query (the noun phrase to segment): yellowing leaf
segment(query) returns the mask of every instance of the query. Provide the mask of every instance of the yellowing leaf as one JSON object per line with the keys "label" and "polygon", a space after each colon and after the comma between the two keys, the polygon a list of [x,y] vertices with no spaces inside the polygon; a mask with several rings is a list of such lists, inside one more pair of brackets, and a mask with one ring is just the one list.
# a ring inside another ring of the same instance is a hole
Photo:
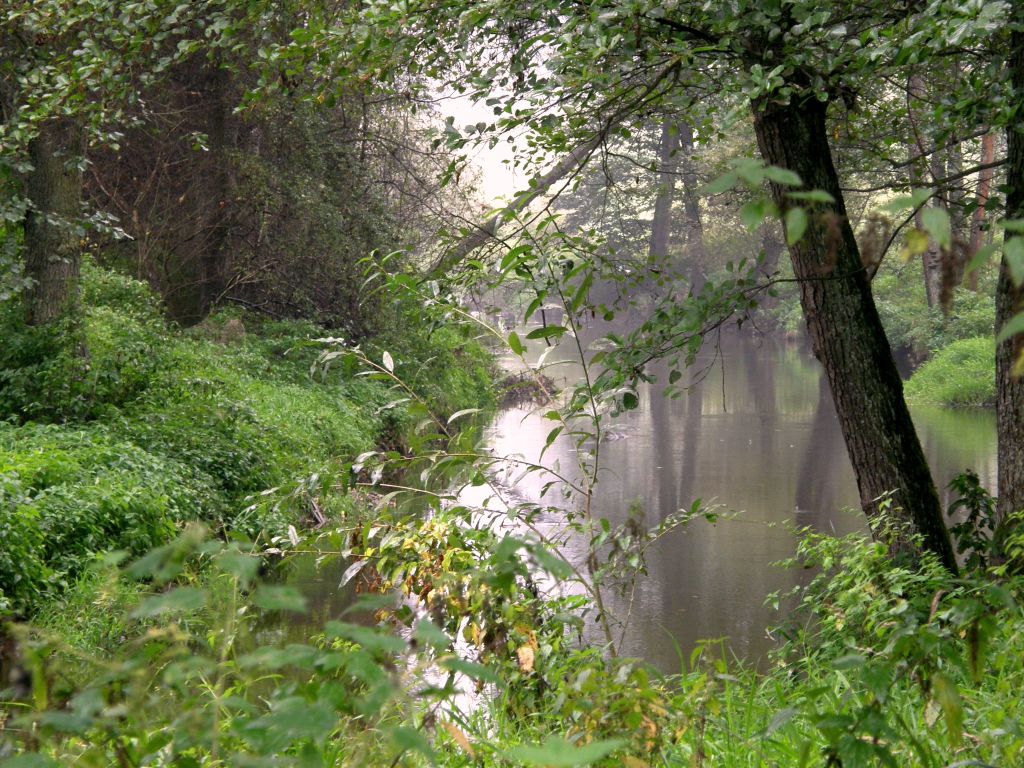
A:
{"label": "yellowing leaf", "polygon": [[904,246],[900,252],[900,258],[905,263],[914,256],[925,252],[928,247],[928,234],[920,230],[915,229],[907,232]]}
{"label": "yellowing leaf", "polygon": [[524,673],[530,673],[534,670],[535,650],[529,645],[523,645],[516,649],[520,671]]}
{"label": "yellowing leaf", "polygon": [[442,721],[441,725],[444,729],[464,752],[471,758],[475,758],[475,751],[466,735],[462,731],[452,724],[447,722]]}

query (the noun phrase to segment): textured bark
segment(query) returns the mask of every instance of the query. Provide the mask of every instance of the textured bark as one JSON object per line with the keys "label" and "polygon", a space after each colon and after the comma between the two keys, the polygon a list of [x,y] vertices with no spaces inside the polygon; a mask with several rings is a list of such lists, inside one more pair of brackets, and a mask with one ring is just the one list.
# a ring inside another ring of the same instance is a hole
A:
{"label": "textured bark", "polygon": [[[797,172],[806,188],[828,191],[837,202],[819,206],[808,214],[809,224],[802,238],[789,249],[795,275],[800,282],[802,305],[814,351],[824,367],[848,452],[856,475],[862,507],[869,517],[877,516],[880,497],[891,497],[893,505],[923,538],[925,547],[934,552],[949,569],[956,571],[955,557],[944,522],[939,497],[903,396],[902,383],[871,294],[870,285],[845,208],[827,138],[825,105],[812,97],[787,104],[760,102],[754,105],[755,129],[762,156],[770,164]],[[776,204],[784,211],[789,205],[785,186],[770,184]]]}
{"label": "textured bark", "polygon": [[[1024,334],[1019,334],[999,345],[996,351],[998,469],[998,513],[1004,520],[1006,515],[1024,509],[1024,378],[1013,376],[1014,364],[1024,349]],[[1024,218],[1024,130],[1018,121],[1008,125],[1007,219]],[[1024,290],[1013,282],[1004,256],[1000,269],[996,299],[996,326],[997,330],[1017,312],[1024,309]],[[1010,62],[1012,84],[1019,100],[1024,90],[1024,2],[1017,0],[1013,5],[1013,17],[1018,22],[1012,35]]]}
{"label": "textured bark", "polygon": [[208,217],[207,230],[208,234],[201,257],[201,283],[199,297],[198,317],[203,318],[213,309],[225,290],[225,265],[230,234],[230,201],[233,196],[230,158],[231,142],[228,135],[228,126],[231,110],[229,89],[231,85],[229,72],[224,68],[211,63],[207,81],[209,147],[213,156],[213,172],[207,182]]}
{"label": "textured bark", "polygon": [[82,132],[76,121],[65,119],[43,123],[38,136],[30,143],[29,151],[32,168],[25,179],[25,189],[31,205],[25,221],[25,273],[34,281],[25,294],[26,322],[31,325],[46,325],[72,310],[77,302],[80,267],[80,234],[78,220],[81,213],[82,178],[79,161],[83,149]]}

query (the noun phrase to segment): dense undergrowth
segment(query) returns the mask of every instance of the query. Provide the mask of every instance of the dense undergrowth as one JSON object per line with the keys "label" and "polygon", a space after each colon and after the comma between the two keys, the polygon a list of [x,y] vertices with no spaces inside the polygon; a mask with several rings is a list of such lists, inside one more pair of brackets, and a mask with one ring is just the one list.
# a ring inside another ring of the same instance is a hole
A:
{"label": "dense undergrowth", "polygon": [[[83,278],[84,317],[81,327],[27,328],[20,324],[20,307],[7,303],[0,324],[0,486],[0,609],[27,615],[67,587],[100,552],[120,549],[136,557],[169,540],[187,521],[200,520],[220,531],[233,531],[267,543],[307,517],[321,495],[328,505],[332,495],[310,491],[309,477],[328,484],[342,463],[381,444],[400,445],[411,426],[400,410],[384,408],[393,396],[386,382],[353,375],[339,368],[324,372],[315,367],[327,330],[303,321],[272,321],[249,315],[225,312],[186,332],[169,327],[146,285],[87,263]],[[488,356],[474,341],[451,329],[431,330],[402,307],[394,307],[393,332],[362,344],[368,355],[388,350],[399,370],[423,378],[428,399],[447,410],[493,403]]]}
{"label": "dense undergrowth", "polygon": [[[607,658],[600,647],[581,641],[583,598],[540,596],[530,580],[542,573],[563,578],[562,567],[533,542],[470,524],[466,508],[437,506],[430,518],[368,512],[358,505],[313,547],[323,557],[345,549],[352,561],[347,577],[362,581],[369,621],[342,615],[297,644],[260,643],[258,615],[304,610],[304,597],[292,588],[260,582],[257,558],[237,544],[212,541],[196,528],[119,572],[109,566],[91,571],[86,590],[74,590],[66,609],[81,618],[69,631],[67,615],[44,614],[35,628],[17,628],[26,670],[21,703],[11,707],[7,749],[21,753],[11,765],[164,765],[729,766],[1014,766],[1024,762],[1024,731],[1019,690],[1024,681],[1024,584],[1005,567],[992,563],[984,525],[964,532],[960,546],[976,555],[973,572],[955,579],[929,554],[915,562],[894,560],[885,541],[852,535],[841,538],[805,531],[790,567],[815,570],[793,597],[797,608],[780,619],[781,645],[766,672],[724,661],[714,642],[695,650],[674,675],[660,676],[638,661]],[[1019,561],[1024,541],[1014,540],[1003,550]]]}
{"label": "dense undergrowth", "polygon": [[994,358],[995,345],[992,336],[971,338],[955,341],[944,347],[915,371],[906,386],[906,394],[911,400],[952,407],[994,406],[996,397]]}

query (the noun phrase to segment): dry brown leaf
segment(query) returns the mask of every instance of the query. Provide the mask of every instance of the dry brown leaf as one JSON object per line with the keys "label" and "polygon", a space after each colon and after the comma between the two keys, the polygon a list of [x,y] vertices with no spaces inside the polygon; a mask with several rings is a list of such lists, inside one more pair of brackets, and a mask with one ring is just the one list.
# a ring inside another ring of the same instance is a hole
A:
{"label": "dry brown leaf", "polygon": [[535,652],[533,648],[529,645],[522,645],[516,650],[520,671],[524,673],[528,673],[532,672],[534,668]]}

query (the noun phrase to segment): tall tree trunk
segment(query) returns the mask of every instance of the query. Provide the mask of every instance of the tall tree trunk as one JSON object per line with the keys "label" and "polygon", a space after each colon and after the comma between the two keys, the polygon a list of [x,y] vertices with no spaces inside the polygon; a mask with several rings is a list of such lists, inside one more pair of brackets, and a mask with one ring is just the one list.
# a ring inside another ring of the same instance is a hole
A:
{"label": "tall tree trunk", "polygon": [[229,99],[230,75],[227,69],[212,61],[208,78],[209,112],[208,121],[212,168],[211,176],[208,180],[208,232],[201,257],[201,281],[198,312],[198,318],[202,319],[212,310],[223,293],[226,282],[226,260],[230,230],[230,219],[232,188],[229,152],[228,123],[231,108]]}
{"label": "tall tree trunk", "polygon": [[688,123],[680,123],[680,159],[683,187],[683,220],[686,264],[685,271],[694,292],[699,292],[705,281],[706,253],[704,243],[704,233],[696,191],[699,183],[693,159],[694,142],[693,129]]}
{"label": "tall tree trunk", "polygon": [[659,151],[658,182],[648,252],[648,264],[653,266],[668,255],[669,239],[671,230],[672,210],[677,169],[679,162],[679,126],[667,119],[662,128]]}
{"label": "tall tree trunk", "polygon": [[[996,351],[998,473],[998,514],[1003,520],[1008,514],[1024,509],[1024,378],[1013,376],[1014,364],[1024,349],[1024,334],[1018,334],[998,345]],[[1008,191],[1006,201],[1007,219],[1024,218],[1024,129],[1018,121],[1011,121],[1007,128],[1008,152]],[[996,326],[997,330],[1017,312],[1024,309],[1024,288],[1013,283],[1005,255],[1000,266],[996,297]],[[1016,23],[1011,38],[1010,67],[1012,85],[1019,100],[1024,94],[1024,0],[1016,0],[1012,7],[1012,17]]]}
{"label": "tall tree trunk", "polygon": [[[806,189],[825,190],[836,202],[818,206],[809,213],[806,233],[789,249],[795,275],[800,282],[801,300],[813,348],[827,375],[844,439],[856,476],[863,510],[873,519],[879,512],[879,499],[887,495],[924,540],[924,546],[935,553],[950,570],[956,571],[955,557],[944,521],[939,498],[905,401],[901,381],[871,294],[870,285],[846,211],[827,139],[826,105],[814,98],[794,99],[788,104],[758,102],[753,105],[755,130],[762,157],[769,163],[798,173]],[[786,187],[771,183],[772,194],[781,211],[792,206]]]}
{"label": "tall tree trunk", "polygon": [[33,169],[26,177],[25,188],[31,206],[25,221],[25,259],[26,273],[33,281],[25,296],[26,322],[31,325],[44,325],[73,310],[77,301],[80,270],[81,234],[78,220],[81,214],[82,174],[79,163],[83,148],[81,126],[71,118],[42,123],[39,135],[30,142],[29,153]]}
{"label": "tall tree trunk", "polygon": [[[911,137],[908,149],[910,160],[914,161],[911,166],[911,185],[917,187],[925,186],[922,169],[924,158],[924,143],[919,130],[919,122],[913,106],[913,101],[924,99],[925,89],[923,78],[916,74],[908,79],[908,117],[911,129]],[[940,298],[940,280],[941,254],[939,244],[929,236],[928,247],[922,255],[922,269],[927,303],[930,308],[938,307]],[[928,162],[929,171],[933,179],[943,178],[940,156],[935,151]],[[923,212],[919,210],[915,216],[915,227],[919,230],[924,230],[923,221]]]}
{"label": "tall tree trunk", "polygon": [[[989,198],[991,182],[994,174],[994,168],[985,168],[979,172],[976,196],[976,207],[972,216],[969,244],[969,259],[983,247],[983,233],[982,229],[986,216],[985,206]],[[994,161],[995,145],[995,133],[989,132],[982,137],[981,154],[981,165],[989,165]],[[977,270],[968,275],[968,287],[976,291],[978,287],[977,276]]]}

